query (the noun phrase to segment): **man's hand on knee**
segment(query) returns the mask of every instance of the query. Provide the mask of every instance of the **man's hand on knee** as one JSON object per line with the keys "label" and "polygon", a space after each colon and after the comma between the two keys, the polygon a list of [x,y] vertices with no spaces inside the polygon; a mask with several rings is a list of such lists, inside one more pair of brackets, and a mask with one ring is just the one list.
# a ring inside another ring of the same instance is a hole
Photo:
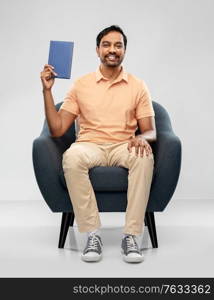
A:
{"label": "man's hand on knee", "polygon": [[132,147],[135,147],[135,153],[137,157],[140,154],[141,157],[143,157],[144,150],[145,148],[146,155],[149,156],[149,154],[152,154],[152,149],[150,145],[147,141],[146,139],[145,139],[141,136],[135,136],[137,137],[132,137],[128,143],[128,148],[127,148],[130,153],[132,152]]}

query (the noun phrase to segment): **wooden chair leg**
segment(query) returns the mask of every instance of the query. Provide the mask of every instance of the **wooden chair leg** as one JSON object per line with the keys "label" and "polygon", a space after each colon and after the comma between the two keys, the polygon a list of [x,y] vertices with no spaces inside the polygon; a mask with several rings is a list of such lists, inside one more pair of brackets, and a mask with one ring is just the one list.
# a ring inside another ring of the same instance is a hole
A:
{"label": "wooden chair leg", "polygon": [[156,230],[155,220],[154,216],[154,212],[146,212],[145,217],[145,223],[148,227],[148,229],[151,241],[153,248],[158,248],[158,244]]}
{"label": "wooden chair leg", "polygon": [[70,223],[71,225],[71,222],[73,226],[74,216],[73,212],[65,213],[65,211],[62,215],[61,227],[60,231],[60,235],[59,239],[58,248],[64,248],[64,246],[66,239]]}

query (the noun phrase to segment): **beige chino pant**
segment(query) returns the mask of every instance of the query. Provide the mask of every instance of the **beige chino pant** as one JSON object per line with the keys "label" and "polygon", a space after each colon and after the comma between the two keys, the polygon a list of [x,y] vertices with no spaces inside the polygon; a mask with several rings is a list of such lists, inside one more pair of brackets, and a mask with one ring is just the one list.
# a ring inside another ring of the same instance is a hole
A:
{"label": "beige chino pant", "polygon": [[127,150],[128,142],[106,144],[99,144],[87,142],[75,142],[63,153],[63,167],[66,183],[72,203],[79,232],[86,232],[93,231],[101,227],[100,217],[94,192],[89,177],[88,170],[96,166],[120,166],[128,169],[128,180],[127,203],[125,222],[124,233],[137,235],[142,233],[144,226],[144,217],[149,195],[153,173],[154,161],[153,154],[146,155],[145,150],[143,157],[135,155],[135,150],[134,146],[131,153]]}

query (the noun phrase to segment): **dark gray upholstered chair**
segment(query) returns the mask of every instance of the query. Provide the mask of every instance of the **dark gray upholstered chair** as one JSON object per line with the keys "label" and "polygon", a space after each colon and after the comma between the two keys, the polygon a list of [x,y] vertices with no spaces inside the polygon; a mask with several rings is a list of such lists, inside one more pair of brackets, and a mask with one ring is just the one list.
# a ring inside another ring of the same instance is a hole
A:
{"label": "dark gray upholstered chair", "polygon": [[[62,220],[58,247],[63,249],[69,226],[73,226],[74,216],[72,207],[65,181],[62,166],[62,156],[64,152],[75,140],[75,125],[73,124],[63,136],[59,138],[53,138],[50,135],[47,123],[45,120],[40,136],[33,141],[33,162],[34,170],[37,182],[44,199],[49,207],[54,212],[62,212]],[[163,211],[169,202],[173,194],[176,187],[180,171],[181,161],[181,144],[180,140],[173,132],[169,116],[166,110],[159,104],[153,101],[153,106],[155,111],[155,115],[157,134],[157,141],[151,144],[153,150],[155,162],[152,184],[144,222],[148,229],[153,247],[158,248],[154,212],[158,212]],[[127,203],[128,170],[121,167],[95,167],[88,171],[95,193],[100,212],[125,212]],[[56,105],[57,111],[60,107],[62,102]]]}

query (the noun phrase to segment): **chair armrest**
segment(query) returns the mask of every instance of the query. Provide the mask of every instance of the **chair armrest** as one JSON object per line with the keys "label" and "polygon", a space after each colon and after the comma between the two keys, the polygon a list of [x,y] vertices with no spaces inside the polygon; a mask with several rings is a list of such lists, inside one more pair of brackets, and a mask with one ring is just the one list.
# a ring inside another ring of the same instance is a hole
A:
{"label": "chair armrest", "polygon": [[153,181],[152,183],[149,201],[147,211],[163,211],[167,205],[171,198],[173,194],[177,184],[180,172],[181,162],[181,142],[179,138],[171,131],[164,132],[160,132],[158,135],[157,140],[153,146],[155,164],[154,167]]}
{"label": "chair armrest", "polygon": [[40,190],[46,202],[52,211],[72,211],[72,207],[70,201],[68,193],[63,187],[60,180],[60,172],[63,172],[62,165],[62,156],[66,148],[61,138],[53,138],[50,136],[45,135],[41,135],[33,141],[33,153],[32,151],[33,158],[33,162],[34,170],[37,182]]}

